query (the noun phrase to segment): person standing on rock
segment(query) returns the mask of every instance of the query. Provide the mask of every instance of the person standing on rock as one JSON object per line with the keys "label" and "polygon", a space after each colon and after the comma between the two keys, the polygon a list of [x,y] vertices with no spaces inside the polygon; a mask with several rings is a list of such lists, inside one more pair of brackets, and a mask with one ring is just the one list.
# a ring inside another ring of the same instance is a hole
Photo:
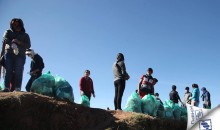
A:
{"label": "person standing on rock", "polygon": [[124,55],[122,53],[118,53],[116,60],[116,62],[114,62],[113,67],[114,82],[115,90],[114,104],[115,110],[122,110],[121,106],[122,98],[126,84],[126,79],[127,81],[130,77],[126,71],[126,67],[124,61]]}
{"label": "person standing on rock", "polygon": [[31,76],[26,86],[26,91],[29,92],[30,92],[31,84],[32,86],[33,81],[40,77],[42,75],[42,71],[44,67],[44,63],[42,58],[39,54],[35,53],[33,49],[27,49],[26,51],[26,55],[32,59],[30,67],[30,73],[29,73]]}
{"label": "person standing on rock", "polygon": [[3,56],[4,62],[4,66],[6,71],[4,80],[4,84],[5,88],[2,92],[9,92],[10,90],[10,86],[12,79],[13,75],[14,76],[14,80],[13,85],[15,87],[15,91],[20,91],[21,89],[22,79],[23,75],[24,65],[26,60],[26,56],[25,53],[26,49],[30,48],[31,46],[30,38],[28,34],[26,33],[23,22],[20,18],[13,18],[10,23],[10,27],[11,29],[6,30],[3,36],[3,41],[2,48],[4,49]]}
{"label": "person standing on rock", "polygon": [[88,76],[90,76],[90,70],[85,70],[84,76],[81,78],[79,83],[80,89],[80,95],[83,96],[81,95],[86,95],[89,99],[90,101],[91,97],[92,94],[95,99],[95,95],[93,83],[92,79]]}

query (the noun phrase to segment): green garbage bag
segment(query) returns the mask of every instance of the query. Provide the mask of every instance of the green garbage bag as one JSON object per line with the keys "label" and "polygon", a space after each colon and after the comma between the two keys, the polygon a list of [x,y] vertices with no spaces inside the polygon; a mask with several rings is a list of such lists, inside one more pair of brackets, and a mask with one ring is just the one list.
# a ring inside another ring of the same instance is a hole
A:
{"label": "green garbage bag", "polygon": [[4,82],[2,82],[0,86],[0,90],[4,90],[5,89]]}
{"label": "green garbage bag", "polygon": [[173,111],[174,119],[180,120],[181,118],[181,109],[178,104],[175,103],[174,106]]}
{"label": "green garbage bag", "polygon": [[74,102],[74,99],[73,90],[70,84],[63,78],[59,76],[55,76],[55,87],[54,91],[55,97],[62,99],[67,99],[72,102]]}
{"label": "green garbage bag", "polygon": [[149,95],[146,95],[141,99],[142,103],[142,111],[144,114],[148,114],[152,116],[156,116],[157,114],[157,112],[160,102],[156,100],[155,96],[153,95],[147,94]]}
{"label": "green garbage bag", "polygon": [[81,98],[81,104],[86,107],[90,107],[90,103],[89,99],[86,95],[82,95]]}
{"label": "green garbage bag", "polygon": [[187,114],[187,108],[185,107],[180,107],[181,112],[181,116],[180,119],[186,121],[186,123],[188,119]]}
{"label": "green garbage bag", "polygon": [[157,117],[163,118],[164,116],[164,107],[162,103],[160,103],[157,111]]}
{"label": "green garbage bag", "polygon": [[128,97],[127,103],[125,107],[125,110],[123,111],[129,112],[133,112],[142,113],[141,106],[141,100],[138,94],[139,93],[133,92],[129,98]]}
{"label": "green garbage bag", "polygon": [[174,106],[174,103],[170,100],[168,100],[164,102],[164,116],[165,118],[174,119],[174,117],[173,113],[174,109],[173,110]]}
{"label": "green garbage bag", "polygon": [[48,73],[43,74],[37,79],[33,82],[30,90],[32,91],[30,92],[33,92],[45,95],[54,97],[53,90],[54,92],[55,83],[55,79],[50,73],[50,71],[46,72]]}

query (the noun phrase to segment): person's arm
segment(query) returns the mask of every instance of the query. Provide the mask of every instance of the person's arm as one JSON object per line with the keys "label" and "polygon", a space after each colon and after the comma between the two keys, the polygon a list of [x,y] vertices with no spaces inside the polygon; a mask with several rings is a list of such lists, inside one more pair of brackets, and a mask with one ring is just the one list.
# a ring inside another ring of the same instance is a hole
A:
{"label": "person's arm", "polygon": [[138,88],[137,91],[138,89],[138,94],[140,94],[140,90],[142,82],[143,79],[141,78],[138,84]]}
{"label": "person's arm", "polygon": [[80,95],[82,96],[84,94],[83,81],[83,76],[80,80],[79,84],[80,90]]}
{"label": "person's arm", "polygon": [[177,99],[183,104],[178,93],[177,91]]}
{"label": "person's arm", "polygon": [[90,77],[91,80],[91,82],[92,94],[95,99],[95,95],[93,83],[92,79]]}
{"label": "person's arm", "polygon": [[120,67],[121,67],[121,71],[124,78],[125,80],[126,78],[126,80],[130,78],[130,77],[127,72],[126,69],[125,63],[123,62],[121,62]]}

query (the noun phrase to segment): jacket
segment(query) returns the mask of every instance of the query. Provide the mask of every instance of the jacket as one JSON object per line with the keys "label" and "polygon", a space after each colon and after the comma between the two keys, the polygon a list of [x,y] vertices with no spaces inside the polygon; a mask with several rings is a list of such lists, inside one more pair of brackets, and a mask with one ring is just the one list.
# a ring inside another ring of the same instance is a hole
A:
{"label": "jacket", "polygon": [[86,93],[90,93],[94,94],[94,90],[93,83],[92,79],[89,77],[84,76],[84,78],[83,76],[80,80],[79,87],[80,85],[80,90]]}
{"label": "jacket", "polygon": [[118,61],[114,63],[113,66],[114,81],[119,80],[117,79],[121,79],[125,80],[128,75],[128,73],[126,71],[126,67],[124,61]]}
{"label": "jacket", "polygon": [[195,101],[199,102],[200,92],[198,88],[194,88],[192,94],[192,101]]}
{"label": "jacket", "polygon": [[30,72],[31,72],[37,69],[41,70],[36,73],[39,74],[40,74],[40,76],[44,67],[44,63],[42,57],[40,55],[36,54],[35,54],[31,62],[30,69],[31,67]]}
{"label": "jacket", "polygon": [[169,95],[170,96],[170,100],[174,102],[174,103],[178,103],[178,99],[179,101],[180,99],[179,95],[177,91],[172,90]]}

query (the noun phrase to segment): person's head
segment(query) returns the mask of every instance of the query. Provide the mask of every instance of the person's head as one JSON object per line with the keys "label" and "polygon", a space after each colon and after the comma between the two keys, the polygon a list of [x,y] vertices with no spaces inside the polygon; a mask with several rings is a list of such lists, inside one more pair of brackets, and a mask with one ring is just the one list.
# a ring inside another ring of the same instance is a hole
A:
{"label": "person's head", "polygon": [[153,73],[153,69],[152,68],[148,68],[147,70],[147,74],[151,75]]}
{"label": "person's head", "polygon": [[90,75],[90,70],[85,70],[84,76],[89,77]]}
{"label": "person's head", "polygon": [[185,89],[186,92],[189,92],[189,88],[188,85]]}
{"label": "person's head", "polygon": [[159,93],[155,93],[155,97],[159,97]]}
{"label": "person's head", "polygon": [[10,29],[11,27],[12,31],[19,32],[25,32],[25,30],[23,22],[20,18],[13,18],[10,23]]}
{"label": "person's head", "polygon": [[34,50],[32,49],[27,49],[25,53],[28,57],[33,58],[35,54]]}
{"label": "person's head", "polygon": [[117,61],[124,61],[124,55],[122,53],[118,53],[117,57]]}
{"label": "person's head", "polygon": [[174,90],[176,90],[176,85],[172,85],[172,90],[176,91]]}
{"label": "person's head", "polygon": [[204,92],[206,91],[206,88],[204,87],[202,87],[201,91]]}
{"label": "person's head", "polygon": [[192,88],[198,88],[198,84],[194,84],[196,83],[192,84]]}

